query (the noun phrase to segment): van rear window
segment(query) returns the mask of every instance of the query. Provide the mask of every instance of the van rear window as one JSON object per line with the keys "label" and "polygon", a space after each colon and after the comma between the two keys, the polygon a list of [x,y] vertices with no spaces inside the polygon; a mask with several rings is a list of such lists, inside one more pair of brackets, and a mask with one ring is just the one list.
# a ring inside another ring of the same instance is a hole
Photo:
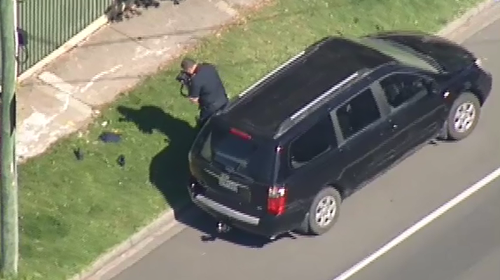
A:
{"label": "van rear window", "polygon": [[236,134],[232,133],[227,129],[220,128],[213,124],[208,124],[201,133],[196,143],[199,148],[198,152],[199,156],[213,164],[225,169],[230,173],[234,173],[258,182],[268,182],[272,180],[272,176],[276,159],[275,152],[270,145],[264,145],[253,139],[249,139]]}

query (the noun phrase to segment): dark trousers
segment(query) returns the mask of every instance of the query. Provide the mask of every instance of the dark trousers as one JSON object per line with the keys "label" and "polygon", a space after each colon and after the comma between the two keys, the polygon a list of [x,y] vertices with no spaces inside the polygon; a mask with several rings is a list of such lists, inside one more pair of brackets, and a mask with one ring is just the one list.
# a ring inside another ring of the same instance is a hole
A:
{"label": "dark trousers", "polygon": [[213,106],[209,107],[201,108],[200,109],[199,115],[197,123],[197,127],[200,129],[210,118],[211,117],[219,111],[224,109],[227,105],[227,103],[226,103],[221,106]]}

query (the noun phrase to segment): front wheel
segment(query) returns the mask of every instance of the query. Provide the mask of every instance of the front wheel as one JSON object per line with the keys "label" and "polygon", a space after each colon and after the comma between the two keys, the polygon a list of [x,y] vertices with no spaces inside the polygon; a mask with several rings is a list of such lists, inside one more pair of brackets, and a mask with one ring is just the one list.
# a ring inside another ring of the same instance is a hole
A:
{"label": "front wheel", "polygon": [[453,140],[457,141],[465,138],[470,135],[476,126],[479,120],[481,107],[480,103],[477,97],[473,94],[468,92],[460,95],[454,102],[450,111],[447,121],[446,125],[447,137],[449,140]]}
{"label": "front wheel", "polygon": [[336,222],[339,216],[340,212],[341,197],[338,191],[331,187],[327,187],[320,191],[316,196],[312,203],[308,214],[304,224],[304,228],[300,231],[310,234],[315,235],[321,235],[329,231]]}

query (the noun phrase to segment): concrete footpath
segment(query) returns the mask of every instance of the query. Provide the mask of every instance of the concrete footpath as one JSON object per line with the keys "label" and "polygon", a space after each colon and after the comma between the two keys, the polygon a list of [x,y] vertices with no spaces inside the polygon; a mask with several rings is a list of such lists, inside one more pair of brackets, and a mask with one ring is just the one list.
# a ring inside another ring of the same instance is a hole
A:
{"label": "concrete footpath", "polygon": [[143,77],[154,73],[161,67],[198,41],[202,37],[214,32],[237,17],[239,10],[256,4],[260,0],[188,0],[176,5],[169,1],[162,1],[160,7],[144,10],[142,14],[125,21],[106,25],[75,48],[48,65],[38,73],[23,81],[18,91],[18,124],[17,149],[18,157],[21,162],[42,153],[57,140],[74,132],[86,125],[94,116],[99,114],[98,108],[111,102],[121,93],[137,84]]}

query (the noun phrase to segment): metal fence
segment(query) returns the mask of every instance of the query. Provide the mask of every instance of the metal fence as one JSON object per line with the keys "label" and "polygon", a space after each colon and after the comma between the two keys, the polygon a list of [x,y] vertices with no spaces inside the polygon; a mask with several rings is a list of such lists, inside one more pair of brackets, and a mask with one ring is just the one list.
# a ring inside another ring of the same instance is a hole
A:
{"label": "metal fence", "polygon": [[18,0],[18,15],[19,27],[25,34],[27,38],[27,43],[26,47],[20,54],[20,58],[21,62],[19,66],[21,73],[25,71],[55,50],[86,27],[95,20],[104,14],[111,1],[109,0]]}

